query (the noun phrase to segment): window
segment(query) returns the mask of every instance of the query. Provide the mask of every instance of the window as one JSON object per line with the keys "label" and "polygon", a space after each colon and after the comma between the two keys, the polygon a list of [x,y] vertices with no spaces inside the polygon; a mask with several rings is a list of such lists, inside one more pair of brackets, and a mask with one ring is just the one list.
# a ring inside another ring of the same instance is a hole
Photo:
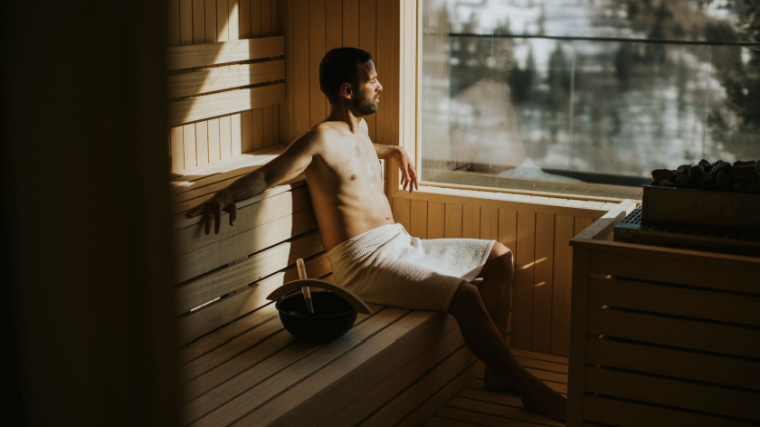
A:
{"label": "window", "polygon": [[751,0],[425,0],[422,13],[421,162],[423,180],[433,183],[483,186],[552,193],[637,197],[642,184],[651,182],[651,171],[660,168],[674,169],[681,164],[695,164],[701,160],[760,160],[760,6]]}

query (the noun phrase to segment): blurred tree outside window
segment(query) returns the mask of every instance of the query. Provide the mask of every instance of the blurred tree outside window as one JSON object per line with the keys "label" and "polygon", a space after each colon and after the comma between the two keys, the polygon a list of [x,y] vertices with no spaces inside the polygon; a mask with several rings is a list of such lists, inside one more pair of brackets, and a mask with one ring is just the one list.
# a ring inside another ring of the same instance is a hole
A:
{"label": "blurred tree outside window", "polygon": [[426,0],[423,4],[422,47],[422,177],[424,181],[566,193],[629,196],[651,181],[651,170],[698,163],[701,159],[729,161],[760,159],[760,0]]}

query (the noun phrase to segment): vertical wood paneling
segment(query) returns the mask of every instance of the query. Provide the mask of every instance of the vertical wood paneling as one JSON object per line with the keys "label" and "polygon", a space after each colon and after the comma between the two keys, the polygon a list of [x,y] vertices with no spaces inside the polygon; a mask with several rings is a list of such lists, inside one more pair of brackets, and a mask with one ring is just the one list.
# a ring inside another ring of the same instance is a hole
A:
{"label": "vertical wood paneling", "polygon": [[[497,215],[498,219],[497,234],[497,240],[513,251],[513,257],[516,250],[518,227],[517,229],[518,213],[516,210],[504,208],[498,208]],[[513,278],[510,301],[510,307],[508,307],[510,313],[508,329],[509,333],[508,339],[511,345],[514,346],[513,334],[514,326],[515,282]]]}
{"label": "vertical wood paneling", "polygon": [[393,204],[392,209],[394,218],[396,222],[402,224],[406,230],[411,230],[411,201],[408,199],[397,199],[399,198],[393,200]]}
{"label": "vertical wood paneling", "polygon": [[201,165],[209,163],[209,156],[208,133],[208,124],[206,121],[202,121],[195,124],[196,148],[196,165]]}
{"label": "vertical wood paneling", "polygon": [[[274,141],[274,126],[272,126],[273,120],[274,120],[273,111],[276,107],[270,106],[262,107],[262,128],[263,132],[262,139],[262,143],[263,147],[267,147],[273,145]],[[276,28],[272,21],[272,10],[274,9],[273,0],[261,0],[261,13],[260,17],[261,25],[261,36],[267,36],[274,35]]]}
{"label": "vertical wood paneling", "polygon": [[492,206],[480,207],[480,238],[484,239],[495,240],[499,240],[498,229],[499,231],[498,208]]}
{"label": "vertical wood paneling", "polygon": [[555,237],[553,279],[554,285],[553,289],[551,353],[567,356],[569,351],[570,317],[571,291],[572,278],[568,272],[572,271],[572,249],[568,242],[574,235],[574,216],[557,215],[555,219]]}
{"label": "vertical wood paneling", "polygon": [[[377,55],[376,33],[377,23],[376,19],[377,13],[376,0],[359,0],[359,15],[361,18],[359,32],[359,43],[358,47],[371,53]],[[377,141],[377,115],[373,114],[365,117],[364,118],[369,128],[369,136],[372,141]],[[384,77],[379,74],[383,71],[378,69],[379,80],[382,82]]]}
{"label": "vertical wood paneling", "polygon": [[444,213],[444,237],[449,238],[458,238],[462,237],[462,230],[463,208],[461,204],[446,203]]}
{"label": "vertical wood paneling", "polygon": [[282,31],[285,36],[286,62],[286,102],[280,106],[280,127],[281,131],[280,142],[288,142],[294,140],[296,136],[294,130],[294,110],[295,106],[294,97],[294,70],[293,65],[294,47],[293,26],[294,28],[293,9],[292,0],[281,0],[279,3],[280,19],[282,27]]}
{"label": "vertical wood paneling", "polygon": [[342,24],[343,28],[343,46],[350,47],[359,47],[359,0],[343,0],[343,20]]}
{"label": "vertical wood paneling", "polygon": [[[263,108],[251,109],[251,137],[252,139],[250,143],[253,150],[257,150],[264,147],[264,131]],[[251,0],[251,37],[262,37],[262,5],[261,0]],[[286,82],[291,82],[290,77],[286,75]],[[286,83],[286,90],[290,91],[290,85]],[[286,43],[288,42],[288,38],[286,38]],[[287,70],[291,69],[289,66]]]}
{"label": "vertical wood paneling", "polygon": [[225,159],[231,157],[231,150],[232,128],[232,120],[231,115],[227,115],[219,118],[220,122],[220,135],[219,139],[220,143],[219,152],[219,159]]}
{"label": "vertical wood paneling", "polygon": [[184,143],[183,128],[178,126],[170,129],[170,142],[171,164],[172,170],[180,170],[184,169]]}
{"label": "vertical wood paneling", "polygon": [[316,70],[309,73],[309,100],[310,110],[309,127],[313,126],[326,118],[325,97],[320,90],[318,69],[321,60],[325,53],[325,41],[326,37],[325,18],[325,0],[309,0],[309,70]]}
{"label": "vertical wood paneling", "polygon": [[516,251],[517,241],[517,233],[518,211],[511,209],[506,209],[498,208],[498,240],[512,251]]}
{"label": "vertical wood paneling", "polygon": [[293,131],[296,138],[309,128],[309,113],[308,109],[310,104],[308,100],[310,92],[309,87],[309,74],[318,70],[309,70],[309,36],[308,27],[309,23],[308,14],[308,3],[301,1],[296,7],[295,3],[292,12],[292,37],[294,41],[293,52],[293,57],[285,61],[293,65],[294,72],[292,85],[296,98],[294,102],[293,121],[294,127]]}
{"label": "vertical wood paneling", "polygon": [[221,159],[220,150],[220,143],[221,123],[220,118],[208,120],[208,137],[209,141],[208,146],[209,157],[209,161],[217,161]]}
{"label": "vertical wood paneling", "polygon": [[427,231],[427,235],[429,239],[438,238],[443,238],[445,234],[444,231],[444,204],[439,202],[428,202],[427,217],[428,224]]}
{"label": "vertical wood paneling", "polygon": [[513,326],[513,345],[518,348],[527,349],[532,348],[533,306],[533,295],[535,264],[535,212],[526,210],[527,211],[519,211],[517,238],[515,249],[515,265],[516,269],[513,308],[514,319]]}
{"label": "vertical wood paneling", "polygon": [[533,291],[532,350],[544,353],[550,352],[551,348],[552,304],[553,283],[555,219],[553,214],[537,213],[536,218],[534,280]]}
{"label": "vertical wood paneling", "polygon": [[[229,40],[229,27],[228,4],[228,0],[216,0],[216,11],[215,16],[217,24],[217,41],[225,41]],[[212,4],[214,0],[210,0]]]}
{"label": "vertical wood paneling", "polygon": [[231,157],[241,153],[242,151],[242,114],[232,114],[231,117]]}
{"label": "vertical wood paneling", "polygon": [[480,238],[481,220],[481,209],[479,206],[467,204],[463,206],[462,227],[462,237],[467,238]]}
{"label": "vertical wood paneling", "polygon": [[428,237],[427,218],[428,205],[426,201],[422,200],[412,200],[411,205],[411,222],[409,232],[413,237],[426,238]]}
{"label": "vertical wood paneling", "polygon": [[242,39],[251,37],[251,0],[239,0],[239,26],[240,38]]}
{"label": "vertical wood paneling", "polygon": [[184,148],[185,168],[193,167],[197,165],[196,152],[196,145],[195,124],[191,124],[189,125],[184,125],[183,137],[184,139]]}
{"label": "vertical wood paneling", "polygon": [[[343,26],[334,24],[339,22],[342,23],[343,15],[343,7],[342,0],[326,0],[325,5],[326,35],[325,33],[325,52],[343,46]],[[329,111],[329,102],[326,97],[322,97],[325,105],[325,111]]]}
{"label": "vertical wood paneling", "polygon": [[[400,53],[398,37],[380,37],[384,27],[376,25],[380,32],[376,38],[375,61],[378,71],[379,80],[384,87],[381,97],[380,107],[376,115],[376,137],[378,143],[397,145],[399,140],[399,57]],[[398,2],[392,1],[379,1],[376,6],[378,23],[400,22],[400,11]],[[393,185],[398,183],[390,183]]]}
{"label": "vertical wood paneling", "polygon": [[[180,35],[180,45],[188,45],[193,43],[193,5],[192,0],[180,0],[179,9]],[[182,125],[183,131],[183,169],[196,166],[195,143],[195,124]]]}

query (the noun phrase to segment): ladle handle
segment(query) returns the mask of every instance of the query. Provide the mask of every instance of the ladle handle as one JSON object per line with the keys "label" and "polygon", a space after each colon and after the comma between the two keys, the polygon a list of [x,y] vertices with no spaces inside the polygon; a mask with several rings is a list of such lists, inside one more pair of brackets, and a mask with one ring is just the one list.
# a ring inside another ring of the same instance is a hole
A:
{"label": "ladle handle", "polygon": [[297,261],[297,267],[299,278],[300,279],[302,280],[307,279],[307,275],[304,262],[302,258],[298,258]]}
{"label": "ladle handle", "polygon": [[[307,308],[310,314],[315,314],[312,297],[310,291],[310,287],[305,286],[301,288]],[[304,262],[302,258],[297,258],[297,268],[299,276],[299,279],[303,280],[307,279],[307,276]]]}

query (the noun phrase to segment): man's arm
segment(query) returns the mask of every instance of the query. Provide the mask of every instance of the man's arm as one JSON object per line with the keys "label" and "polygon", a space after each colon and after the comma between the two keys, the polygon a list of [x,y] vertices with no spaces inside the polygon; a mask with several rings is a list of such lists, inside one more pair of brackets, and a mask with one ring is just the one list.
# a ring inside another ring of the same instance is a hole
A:
{"label": "man's arm", "polygon": [[220,230],[222,212],[229,212],[229,225],[233,225],[236,218],[236,206],[234,202],[256,196],[271,187],[288,181],[296,177],[305,171],[314,156],[318,142],[318,137],[315,131],[309,131],[289,146],[284,153],[274,159],[270,162],[235,181],[227,187],[219,191],[210,199],[186,212],[186,217],[193,217],[203,214],[206,234],[210,233],[210,226],[213,220],[215,225],[214,230],[218,234]]}
{"label": "man's arm", "polygon": [[406,190],[408,184],[410,194],[413,190],[418,189],[416,171],[413,164],[405,151],[402,147],[397,146],[373,143],[378,158],[383,159],[393,158],[396,162],[402,174],[401,183],[403,189]]}

